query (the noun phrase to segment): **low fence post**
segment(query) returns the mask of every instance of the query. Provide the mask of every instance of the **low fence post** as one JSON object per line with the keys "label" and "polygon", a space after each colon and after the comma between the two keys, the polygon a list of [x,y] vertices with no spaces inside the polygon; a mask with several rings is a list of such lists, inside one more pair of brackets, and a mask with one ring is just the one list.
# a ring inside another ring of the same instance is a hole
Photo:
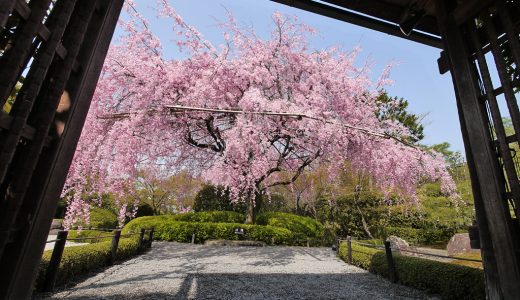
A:
{"label": "low fence post", "polygon": [[139,242],[139,250],[141,251],[144,247],[144,239],[145,231],[147,231],[143,228],[142,227],[140,231]]}
{"label": "low fence post", "polygon": [[347,259],[349,264],[352,264],[352,241],[351,236],[347,236]]}
{"label": "low fence post", "polygon": [[150,230],[149,234],[148,245],[147,243],[148,248],[151,248],[154,234],[154,228],[153,226]]}
{"label": "low fence post", "polygon": [[389,269],[389,273],[390,281],[394,283],[398,281],[397,271],[396,270],[391,249],[391,246],[389,241],[385,241],[384,246],[385,244],[385,249],[388,267]]}
{"label": "low fence post", "polygon": [[195,233],[193,233],[192,236],[191,243],[194,244],[195,242]]}
{"label": "low fence post", "polygon": [[111,254],[109,264],[111,265],[115,262],[117,253],[117,250],[121,234],[121,230],[120,229],[116,229],[115,231],[114,229],[114,234],[112,240],[111,250]]}
{"label": "low fence post", "polygon": [[59,267],[65,246],[67,237],[69,232],[67,231],[60,230],[57,235],[57,240],[55,243],[54,247],[49,264],[47,268],[43,288],[43,292],[52,292],[54,289],[56,279]]}

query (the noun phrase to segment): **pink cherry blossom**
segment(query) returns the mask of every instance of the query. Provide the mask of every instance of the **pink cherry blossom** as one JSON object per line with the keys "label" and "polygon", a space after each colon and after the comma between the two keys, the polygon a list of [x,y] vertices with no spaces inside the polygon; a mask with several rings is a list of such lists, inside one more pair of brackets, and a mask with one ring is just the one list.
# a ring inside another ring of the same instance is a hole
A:
{"label": "pink cherry blossom", "polygon": [[[254,203],[254,194],[264,192],[273,186],[292,183],[308,166],[326,163],[331,180],[338,175],[348,160],[352,170],[362,170],[371,174],[379,188],[387,194],[399,194],[404,201],[417,201],[416,188],[420,182],[440,180],[445,193],[454,193],[455,187],[441,157],[356,128],[366,129],[371,132],[399,136],[408,130],[395,122],[377,120],[375,99],[382,85],[387,84],[389,71],[385,70],[378,82],[372,82],[366,64],[355,65],[359,49],[348,52],[335,48],[310,51],[308,42],[315,30],[290,17],[277,13],[273,15],[273,29],[269,39],[262,39],[251,30],[239,28],[232,16],[221,26],[226,44],[215,47],[194,28],[190,26],[164,1],[158,1],[159,15],[171,19],[173,41],[190,56],[186,59],[165,59],[160,39],[149,30],[148,22],[127,4],[130,19],[121,22],[125,35],[109,50],[69,175],[64,194],[70,194],[66,220],[67,227],[87,217],[89,204],[84,203],[80,194],[110,192],[121,198],[141,168],[157,168],[170,173],[186,169],[214,184],[229,188],[232,201],[248,201]],[[183,107],[206,108],[221,110],[232,110],[238,113],[194,111]],[[128,213],[122,205],[120,218]],[[268,113],[292,114],[292,116],[273,115]]]}

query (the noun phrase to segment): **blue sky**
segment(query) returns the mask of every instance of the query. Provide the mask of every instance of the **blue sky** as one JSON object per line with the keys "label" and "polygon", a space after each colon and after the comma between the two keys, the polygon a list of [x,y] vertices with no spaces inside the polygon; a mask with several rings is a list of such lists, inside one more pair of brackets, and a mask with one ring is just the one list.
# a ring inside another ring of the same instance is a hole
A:
{"label": "blue sky", "polygon": [[[357,26],[296,9],[267,0],[169,0],[172,5],[188,24],[193,25],[212,43],[217,44],[222,40],[221,29],[215,24],[226,19],[226,10],[230,11],[241,24],[254,27],[260,35],[267,35],[271,27],[271,14],[276,11],[286,14],[298,16],[299,20],[317,29],[319,33],[311,42],[312,49],[320,49],[332,46],[341,46],[345,51],[359,45],[363,50],[357,64],[364,64],[366,59],[372,61],[372,78],[377,79],[385,66],[390,62],[397,62],[391,74],[394,84],[386,88],[390,95],[402,97],[410,101],[410,111],[419,114],[426,114],[424,121],[426,138],[423,143],[432,144],[448,141],[454,150],[464,152],[451,78],[450,74],[440,75],[436,64],[441,50]],[[169,58],[184,57],[173,43],[168,43],[174,36],[169,24],[155,18],[155,14],[149,6],[156,1],[144,0],[136,0],[138,11],[149,19],[152,29],[161,39],[165,45],[165,53]]]}

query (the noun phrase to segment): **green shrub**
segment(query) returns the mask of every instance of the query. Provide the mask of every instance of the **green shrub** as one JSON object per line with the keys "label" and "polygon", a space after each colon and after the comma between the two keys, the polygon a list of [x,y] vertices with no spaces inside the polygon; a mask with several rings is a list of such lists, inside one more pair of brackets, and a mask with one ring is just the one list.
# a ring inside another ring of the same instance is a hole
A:
{"label": "green shrub", "polygon": [[137,213],[136,211],[135,217],[149,216],[153,216],[154,215],[154,211],[152,207],[152,206],[147,203],[142,203],[138,205]]}
{"label": "green shrub", "polygon": [[[191,242],[192,234],[195,234],[195,242],[200,243],[210,239],[221,239],[232,240],[245,239],[258,241],[262,241],[268,244],[287,245],[294,245],[300,241],[295,240],[293,233],[288,229],[271,226],[241,224],[239,223],[216,223],[190,222],[178,221],[170,216],[156,216],[154,217],[143,217],[135,219],[128,223],[123,229],[123,233],[131,231],[138,231],[142,228],[148,228],[155,227],[155,232],[154,237],[159,240],[183,242]],[[246,231],[246,236],[242,237],[234,233],[234,228],[244,228]]]}
{"label": "green shrub", "polygon": [[[399,283],[416,288],[425,290],[431,293],[438,294],[444,299],[485,299],[484,275],[482,270],[469,267],[414,257],[404,256],[394,254],[394,259],[396,267]],[[385,252],[381,250],[376,249],[359,245],[354,242],[352,245],[352,256],[353,264],[374,273],[388,278],[389,275]],[[340,244],[339,255],[342,259],[347,260],[347,243]]]}
{"label": "green shrub", "polygon": [[200,222],[223,223],[243,223],[245,220],[245,215],[241,213],[232,211],[209,211],[207,212],[193,212],[182,214],[178,214],[171,216],[171,218],[178,221],[193,222]]}
{"label": "green shrub", "polygon": [[[65,247],[62,258],[60,263],[56,280],[56,286],[62,285],[70,281],[79,276],[108,265],[111,254],[111,241],[102,242],[81,246]],[[118,246],[116,260],[124,260],[138,254],[139,249],[138,244],[138,238],[133,237],[129,238],[121,238]],[[52,250],[48,250],[44,252],[40,265],[37,283],[37,289],[41,290],[45,278],[45,274],[52,254]]]}
{"label": "green shrub", "polygon": [[101,238],[97,239],[80,239],[83,238],[87,238],[98,237],[109,236],[113,235],[113,233],[109,231],[89,230],[80,230],[82,231],[74,230],[70,230],[68,234],[68,239],[78,238],[81,240],[76,240],[73,242],[80,243],[97,243],[105,241],[111,241],[112,237]]}
{"label": "green shrub", "polygon": [[259,225],[268,225],[288,229],[296,235],[313,238],[319,238],[323,237],[324,232],[324,228],[322,224],[315,220],[311,218],[287,213],[275,212],[269,212],[260,215],[257,217],[256,222]]}
{"label": "green shrub", "polygon": [[387,236],[394,235],[399,237],[414,245],[428,245],[442,243],[447,243],[449,240],[456,232],[454,229],[420,229],[401,227],[386,227],[385,232]]}
{"label": "green shrub", "polygon": [[93,228],[110,228],[108,229],[116,228],[118,225],[117,215],[110,210],[98,207],[92,207],[90,214],[90,226]]}

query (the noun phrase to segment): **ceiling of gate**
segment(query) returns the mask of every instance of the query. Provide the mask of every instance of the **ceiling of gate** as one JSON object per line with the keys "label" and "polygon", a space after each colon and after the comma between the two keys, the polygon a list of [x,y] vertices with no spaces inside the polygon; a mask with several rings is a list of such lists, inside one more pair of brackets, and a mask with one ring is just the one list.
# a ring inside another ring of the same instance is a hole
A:
{"label": "ceiling of gate", "polygon": [[[351,23],[432,46],[442,48],[442,45],[437,27],[435,15],[435,8],[437,0],[271,0],[273,1]],[[458,23],[463,22],[489,4],[493,0],[452,0],[456,7],[453,13]]]}

